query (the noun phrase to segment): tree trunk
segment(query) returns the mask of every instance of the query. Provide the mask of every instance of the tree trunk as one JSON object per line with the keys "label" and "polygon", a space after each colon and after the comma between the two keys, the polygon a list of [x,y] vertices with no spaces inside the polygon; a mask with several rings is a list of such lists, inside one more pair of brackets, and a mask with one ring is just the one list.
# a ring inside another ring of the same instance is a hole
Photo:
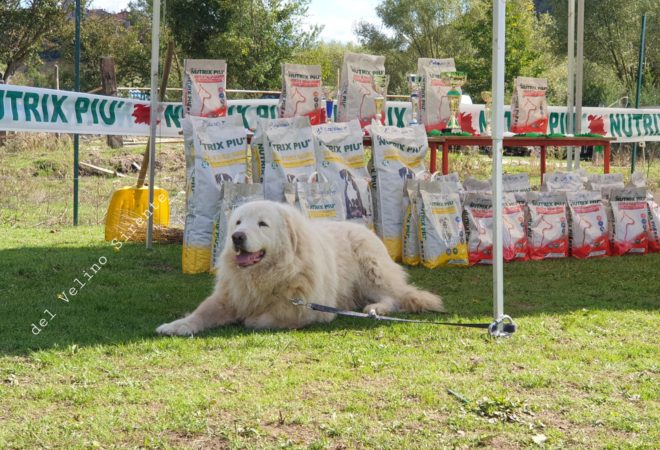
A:
{"label": "tree trunk", "polygon": [[[114,60],[110,57],[105,57],[101,59],[102,94],[109,96],[117,96],[117,87],[115,69]],[[107,135],[107,145],[112,148],[119,148],[123,146],[123,137],[118,135]]]}

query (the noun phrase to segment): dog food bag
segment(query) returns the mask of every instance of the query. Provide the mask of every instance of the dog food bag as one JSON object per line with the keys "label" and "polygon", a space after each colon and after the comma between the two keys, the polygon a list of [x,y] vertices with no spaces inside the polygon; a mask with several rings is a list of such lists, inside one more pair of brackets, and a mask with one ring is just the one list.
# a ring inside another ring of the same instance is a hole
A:
{"label": "dog food bag", "polygon": [[624,188],[624,181],[623,174],[589,174],[588,176],[586,186],[588,190],[600,191],[604,198],[609,198],[610,192],[614,189]]}
{"label": "dog food bag", "polygon": [[420,91],[419,104],[419,110],[421,121],[425,126],[427,131],[440,130],[444,129],[450,117],[450,111],[447,93],[451,90],[451,86],[442,80],[442,72],[456,72],[454,58],[441,59],[423,58],[418,58],[418,73],[421,78],[422,86]]}
{"label": "dog food bag", "polygon": [[492,189],[490,180],[480,180],[470,176],[465,179],[463,185],[466,192],[475,192],[490,193]]}
{"label": "dog food bag", "polygon": [[572,256],[581,259],[606,256],[610,256],[610,248],[608,232],[608,216],[600,192],[592,191],[580,191],[576,192],[566,192],[570,215],[569,222],[570,243]]}
{"label": "dog food bag", "polygon": [[346,214],[346,209],[343,203],[343,195],[337,187],[335,183],[330,181],[319,175],[319,179],[315,182],[313,180],[316,174],[312,174],[307,181],[299,181],[295,183],[297,197],[296,202],[296,206],[301,210],[304,215],[313,220],[332,220],[341,221],[345,220]]}
{"label": "dog food bag", "polygon": [[[493,207],[491,194],[477,192],[468,194],[466,200],[464,208],[468,231],[468,249],[470,265],[479,264],[492,264],[493,238]],[[515,197],[510,193],[505,193],[503,197],[503,259],[507,262],[517,260],[527,260],[529,256],[524,210],[522,205],[516,202]]]}
{"label": "dog food bag", "polygon": [[340,96],[338,100],[337,122],[346,122],[358,118],[361,127],[368,126],[376,115],[375,104],[374,100],[377,95],[373,86],[373,74],[385,75],[385,57],[372,55],[351,53],[344,53],[340,84]]}
{"label": "dog food bag", "polygon": [[214,118],[207,118],[188,116],[183,122],[184,138],[187,166],[187,207],[183,240],[182,264],[184,273],[208,272],[211,259],[213,220],[217,212],[223,182],[232,182],[247,172],[247,136],[240,117]]}
{"label": "dog food bag", "polygon": [[648,237],[649,245],[648,243],[649,252],[660,252],[660,206],[656,203],[651,195],[647,195],[647,206],[649,223],[648,228]]}
{"label": "dog food bag", "polygon": [[420,260],[418,230],[418,217],[417,204],[419,197],[419,191],[418,187],[420,181],[429,181],[432,175],[429,171],[424,171],[415,175],[415,178],[405,180],[402,205],[403,219],[402,234],[402,262],[407,265],[414,266],[419,264]]}
{"label": "dog food bag", "polygon": [[504,193],[505,192],[513,193],[518,203],[525,204],[527,200],[527,193],[531,191],[531,187],[528,174],[526,173],[522,173],[518,174],[503,174],[502,179]]}
{"label": "dog food bag", "polygon": [[219,265],[220,256],[228,240],[227,229],[228,231],[228,220],[234,210],[241,205],[252,201],[263,200],[263,185],[256,183],[236,183],[224,182],[222,189],[222,199],[213,223],[213,234],[211,260],[211,272],[214,273]]}
{"label": "dog food bag", "polygon": [[204,117],[221,117],[227,115],[226,80],[227,65],[225,60],[191,59],[185,59],[184,64],[183,95],[183,110],[185,115]]}
{"label": "dog food bag", "polygon": [[417,208],[416,203],[418,198],[419,180],[415,179],[405,179],[402,205],[402,209],[404,213],[402,229],[402,262],[407,265],[414,266],[420,264],[419,240],[418,236],[417,215]]}
{"label": "dog food bag", "polygon": [[372,151],[373,165],[376,177],[376,201],[378,213],[376,225],[376,231],[385,244],[391,257],[397,261],[402,261],[402,245],[403,218],[402,209],[404,180],[414,178],[415,174],[425,170],[424,161],[428,148],[428,139],[423,126],[419,125],[402,128],[382,125],[374,120],[368,131],[372,137]]}
{"label": "dog food bag", "polygon": [[514,81],[514,90],[511,99],[511,132],[516,133],[541,133],[545,134],[547,131],[549,115],[546,94],[548,87],[547,79],[534,78],[528,77],[516,77]]}
{"label": "dog food bag", "polygon": [[417,202],[418,218],[418,233],[421,262],[425,267],[430,268],[447,265],[467,266],[469,262],[466,235],[463,222],[461,218],[461,204],[458,192],[451,192],[453,186],[446,182],[419,182],[419,198]]}
{"label": "dog food bag", "polygon": [[542,191],[549,192],[574,192],[584,190],[584,183],[579,173],[575,172],[553,172],[551,173],[546,173],[543,177],[543,182],[541,188]]}
{"label": "dog food bag", "polygon": [[250,149],[252,176],[253,182],[258,183],[263,183],[263,179],[265,167],[265,130],[272,121],[272,119],[258,118],[255,130],[250,142]]}
{"label": "dog food bag", "polygon": [[323,124],[312,127],[315,144],[317,165],[320,175],[336,185],[343,198],[343,203],[346,209],[345,216],[346,220],[366,225],[369,229],[373,229],[373,210],[370,184],[371,180],[367,167],[363,143],[363,133],[358,120],[354,119],[348,122],[332,123]]}
{"label": "dog food bag", "polygon": [[569,253],[569,239],[567,201],[564,193],[546,192],[527,192],[528,222],[528,240],[531,259],[538,260],[567,257]]}
{"label": "dog food bag", "polygon": [[325,107],[322,100],[322,91],[321,86],[322,82],[321,67],[316,65],[282,64],[282,90],[279,101],[278,108],[278,113],[280,118],[286,118],[298,116],[308,116],[312,125],[317,125],[326,121],[325,112]]}
{"label": "dog food bag", "polygon": [[273,120],[265,129],[264,157],[265,159],[264,180],[266,199],[280,202],[284,202],[284,185],[299,179],[307,179],[316,169],[316,163],[312,130],[308,117],[300,116],[291,118]]}
{"label": "dog food bag", "polygon": [[611,191],[610,202],[612,210],[612,251],[614,255],[637,254],[644,254],[648,252],[649,236],[649,214],[647,202],[647,189],[643,188],[619,188]]}

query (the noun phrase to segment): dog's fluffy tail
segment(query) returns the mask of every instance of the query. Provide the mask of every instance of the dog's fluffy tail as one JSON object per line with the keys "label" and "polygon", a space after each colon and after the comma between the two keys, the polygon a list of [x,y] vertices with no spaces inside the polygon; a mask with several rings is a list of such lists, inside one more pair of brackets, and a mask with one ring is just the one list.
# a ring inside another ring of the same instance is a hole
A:
{"label": "dog's fluffy tail", "polygon": [[430,311],[441,312],[445,311],[441,297],[438,296],[430,292],[422,290],[410,285],[408,285],[399,292],[397,297],[400,299],[399,307],[401,311],[410,312],[421,312]]}

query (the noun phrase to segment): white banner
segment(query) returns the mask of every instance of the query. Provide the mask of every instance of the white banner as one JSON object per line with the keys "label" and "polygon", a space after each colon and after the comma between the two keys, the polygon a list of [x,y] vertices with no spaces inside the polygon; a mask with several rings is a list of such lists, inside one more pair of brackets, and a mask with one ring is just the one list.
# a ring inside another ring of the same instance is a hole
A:
{"label": "white banner", "polygon": [[[8,85],[0,85],[0,130],[15,131],[31,131],[106,135],[149,135],[150,102],[146,101],[47,89]],[[584,107],[581,133],[593,133],[615,138],[615,142],[660,141],[660,109],[593,108]],[[277,99],[260,99],[256,100],[228,100],[228,115],[241,114],[245,128],[255,129],[257,117],[277,118]],[[162,103],[157,130],[158,137],[179,137],[181,132],[182,105],[178,103]],[[475,134],[483,134],[486,124],[483,105],[460,104],[460,120],[463,130]],[[387,105],[386,120],[388,124],[402,127],[408,124],[411,118],[410,102],[388,101]],[[565,133],[567,111],[565,107],[550,106],[549,133]],[[510,107],[505,107],[505,119],[508,130],[510,122]]]}

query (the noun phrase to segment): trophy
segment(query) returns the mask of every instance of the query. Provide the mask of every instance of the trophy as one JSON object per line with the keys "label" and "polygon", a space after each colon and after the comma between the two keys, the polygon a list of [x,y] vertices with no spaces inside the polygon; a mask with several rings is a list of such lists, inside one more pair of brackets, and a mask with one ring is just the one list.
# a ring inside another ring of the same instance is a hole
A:
{"label": "trophy", "polygon": [[452,133],[458,133],[462,132],[458,118],[459,106],[461,98],[461,92],[460,87],[466,82],[467,78],[465,72],[443,72],[441,75],[442,81],[446,84],[451,86],[451,88],[447,94],[450,108],[450,118],[445,129],[442,131],[448,131]]}
{"label": "trophy", "polygon": [[485,117],[486,126],[485,130],[485,134],[491,136],[491,122],[492,100],[492,93],[489,91],[482,91],[481,94],[482,99],[485,103],[484,113]]}
{"label": "trophy", "polygon": [[412,118],[409,125],[415,125],[419,124],[418,118],[419,116],[419,101],[421,85],[421,76],[418,74],[408,74],[406,78],[407,78],[408,85],[411,93],[410,95],[412,108]]}
{"label": "trophy", "polygon": [[329,123],[333,122],[334,111],[334,107],[333,94],[335,92],[334,87],[328,86],[323,86],[322,89],[325,105],[326,118],[326,122]]}
{"label": "trophy", "polygon": [[376,96],[374,100],[377,120],[381,123],[383,123],[383,112],[385,104],[385,97],[387,92],[387,88],[389,83],[390,76],[385,74],[374,74],[372,77],[373,88],[376,94]]}

